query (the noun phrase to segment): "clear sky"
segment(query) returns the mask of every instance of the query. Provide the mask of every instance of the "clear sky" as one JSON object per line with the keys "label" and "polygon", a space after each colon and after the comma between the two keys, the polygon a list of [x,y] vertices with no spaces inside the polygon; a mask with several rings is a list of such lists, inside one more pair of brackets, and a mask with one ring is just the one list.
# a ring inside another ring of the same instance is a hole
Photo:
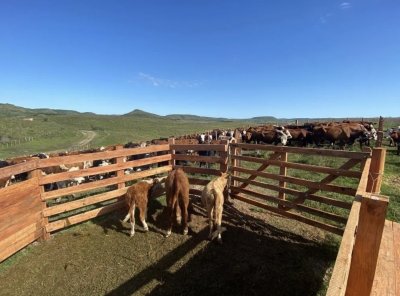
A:
{"label": "clear sky", "polygon": [[9,103],[29,108],[43,108],[66,109],[103,114],[124,114],[136,108],[161,115],[178,113],[231,118],[245,118],[268,115],[282,118],[305,117],[349,117],[400,116],[400,0],[394,0],[301,0],[282,1],[228,0],[57,0],[39,1],[0,0],[0,103]]}

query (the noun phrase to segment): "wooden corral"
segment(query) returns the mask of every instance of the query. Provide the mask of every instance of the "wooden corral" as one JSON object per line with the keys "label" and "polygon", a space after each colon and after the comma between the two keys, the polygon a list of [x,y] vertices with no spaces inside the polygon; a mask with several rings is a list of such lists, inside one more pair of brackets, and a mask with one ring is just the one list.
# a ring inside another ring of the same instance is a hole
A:
{"label": "wooden corral", "polygon": [[[172,138],[168,144],[154,145],[143,148],[124,148],[116,145],[115,150],[31,160],[21,164],[0,169],[0,179],[24,173],[28,173],[28,179],[0,189],[0,262],[36,240],[48,238],[51,233],[73,225],[116,210],[125,206],[123,199],[127,186],[138,179],[164,175],[175,168],[182,167],[189,176],[192,194],[199,195],[202,187],[208,183],[210,177],[227,171],[231,173],[229,191],[230,197],[281,215],[343,236],[327,295],[370,295],[372,291],[390,291],[386,295],[394,295],[399,287],[399,265],[397,260],[400,256],[394,237],[400,237],[399,224],[384,220],[388,199],[379,195],[385,151],[381,148],[359,152],[273,146],[222,142],[221,144],[176,144]],[[42,172],[61,165],[70,166],[103,159],[111,160],[108,166],[93,167],[44,175]],[[50,190],[48,185],[82,177],[91,181],[76,185]],[[126,169],[148,166],[148,169],[127,174]],[[148,154],[147,158],[125,161],[130,156]],[[377,280],[388,270],[392,271],[392,277],[385,276],[385,281]],[[329,164],[320,164],[319,160],[329,158]],[[302,159],[305,154],[308,160]]]}

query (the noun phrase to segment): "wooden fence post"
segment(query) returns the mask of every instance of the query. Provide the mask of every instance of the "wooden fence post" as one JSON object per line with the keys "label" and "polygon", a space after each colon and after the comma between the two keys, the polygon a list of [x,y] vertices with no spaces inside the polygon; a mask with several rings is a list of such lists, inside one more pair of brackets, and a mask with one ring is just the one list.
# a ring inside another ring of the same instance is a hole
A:
{"label": "wooden fence post", "polygon": [[381,188],[382,178],[384,170],[385,158],[386,154],[386,150],[385,148],[377,147],[379,148],[374,148],[372,149],[372,153],[370,169],[366,191],[368,192],[375,193],[379,194]]}
{"label": "wooden fence post", "polygon": [[[175,150],[172,150],[171,147],[169,153],[171,154],[172,158],[172,159],[173,160],[169,161],[169,165],[172,165],[173,169],[176,164],[175,158],[174,160],[173,157],[175,154]],[[170,145],[174,145],[175,143],[175,138],[170,138],[169,137],[168,142]]]}
{"label": "wooden fence post", "polygon": [[370,196],[362,196],[359,219],[353,251],[347,284],[346,292],[346,296],[370,295],[374,279],[378,256],[385,220],[388,203],[388,198],[384,196],[372,195]]}
{"label": "wooden fence post", "polygon": [[224,145],[225,145],[224,150],[223,162],[222,160],[220,163],[220,172],[222,173],[226,173],[228,170],[228,141],[226,140],[224,140],[220,143]]}
{"label": "wooden fence post", "polygon": [[378,147],[382,147],[383,137],[383,125],[384,121],[382,117],[383,116],[380,116],[379,121],[377,136],[377,140],[375,146]]}
{"label": "wooden fence post", "polygon": [[[280,176],[282,176],[286,177],[287,173],[287,167],[284,165],[286,164],[281,164],[280,169]],[[283,152],[281,153],[280,154],[280,161],[286,163],[288,159],[288,154],[287,152]],[[287,199],[286,198],[286,196],[284,192],[280,191],[278,197],[283,200]],[[285,188],[286,186],[286,182],[284,181],[279,181],[279,187],[281,188]],[[278,208],[285,208],[281,205],[279,205]]]}
{"label": "wooden fence post", "polygon": [[42,210],[41,214],[42,218],[42,235],[40,239],[41,240],[47,240],[50,238],[50,234],[51,233],[47,232],[46,227],[49,223],[48,219],[49,218],[44,216],[44,211],[47,207],[47,205],[46,200],[43,200],[42,195],[43,197],[44,189],[44,185],[39,185],[40,183],[40,179],[42,176],[42,171],[39,169],[37,169],[39,158],[35,158],[36,164],[35,166],[36,168],[28,174],[28,178],[36,178],[37,182],[36,185],[38,188],[39,193],[38,197],[41,201],[42,206]]}
{"label": "wooden fence post", "polygon": [[[123,170],[118,170],[117,173],[117,178],[121,178],[124,177],[125,173],[125,171]],[[122,164],[124,161],[124,157],[119,157],[115,159],[117,164]],[[125,187],[125,182],[121,182],[123,183],[118,183],[118,189],[121,189]],[[116,145],[115,148],[115,150],[119,150],[123,149],[123,145]]]}

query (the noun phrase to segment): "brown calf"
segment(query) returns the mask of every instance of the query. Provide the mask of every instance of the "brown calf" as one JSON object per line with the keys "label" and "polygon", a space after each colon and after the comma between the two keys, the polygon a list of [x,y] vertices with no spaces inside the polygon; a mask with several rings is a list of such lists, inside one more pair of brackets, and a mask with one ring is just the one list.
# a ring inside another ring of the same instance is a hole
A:
{"label": "brown calf", "polygon": [[135,232],[134,228],[135,226],[135,210],[136,206],[138,207],[140,220],[143,226],[145,231],[148,231],[148,226],[145,220],[146,216],[147,209],[148,197],[155,181],[151,180],[143,180],[129,187],[126,193],[126,201],[129,207],[128,213],[122,222],[127,222],[130,218],[131,229],[130,236],[134,236]]}
{"label": "brown calf", "polygon": [[221,177],[217,177],[210,181],[204,188],[202,192],[202,203],[206,208],[208,216],[209,222],[209,239],[213,238],[213,221],[215,221],[218,237],[218,242],[222,243],[221,233],[222,231],[221,227],[223,207],[224,201],[223,191],[227,184],[228,177],[228,173],[222,173]]}
{"label": "brown calf", "polygon": [[188,227],[187,223],[188,219],[189,193],[189,181],[187,176],[181,168],[177,168],[179,169],[174,170],[169,173],[165,183],[166,193],[167,208],[166,208],[169,221],[168,222],[168,228],[166,236],[167,237],[171,234],[174,215],[175,213],[177,223],[180,224],[183,217],[183,233],[185,236],[188,232]]}

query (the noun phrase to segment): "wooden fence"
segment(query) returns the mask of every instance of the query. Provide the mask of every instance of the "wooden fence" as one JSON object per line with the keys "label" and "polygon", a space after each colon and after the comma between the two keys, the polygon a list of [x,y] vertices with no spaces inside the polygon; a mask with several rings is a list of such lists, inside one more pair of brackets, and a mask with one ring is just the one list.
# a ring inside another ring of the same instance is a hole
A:
{"label": "wooden fence", "polygon": [[[123,148],[119,145],[112,151],[39,159],[0,169],[0,179],[14,175],[28,173],[28,180],[0,189],[0,262],[37,239],[47,239],[50,233],[116,210],[124,206],[123,197],[129,184],[138,179],[163,175],[175,168],[182,167],[189,176],[192,194],[200,194],[202,187],[207,184],[211,176],[230,170],[231,176],[229,189],[231,197],[281,215],[343,236],[342,242],[327,295],[344,295],[344,291],[361,291],[368,290],[374,275],[387,202],[386,198],[366,192],[379,192],[384,160],[384,149],[380,148],[363,152],[354,152],[320,149],[283,147],[247,144],[209,144],[176,145],[172,139],[168,144],[151,146],[143,148]],[[75,166],[94,161],[108,159],[111,164],[107,166],[84,168],[77,170],[43,175],[41,171],[49,171],[61,165]],[[60,183],[79,177],[89,178],[90,182],[49,191],[50,184]],[[150,157],[125,162],[126,157],[150,153]],[[125,174],[125,169],[149,166],[146,170]],[[361,270],[364,274],[365,281],[361,285],[357,278]],[[371,239],[370,228],[377,234]],[[367,264],[362,263],[366,255],[369,259]]]}

